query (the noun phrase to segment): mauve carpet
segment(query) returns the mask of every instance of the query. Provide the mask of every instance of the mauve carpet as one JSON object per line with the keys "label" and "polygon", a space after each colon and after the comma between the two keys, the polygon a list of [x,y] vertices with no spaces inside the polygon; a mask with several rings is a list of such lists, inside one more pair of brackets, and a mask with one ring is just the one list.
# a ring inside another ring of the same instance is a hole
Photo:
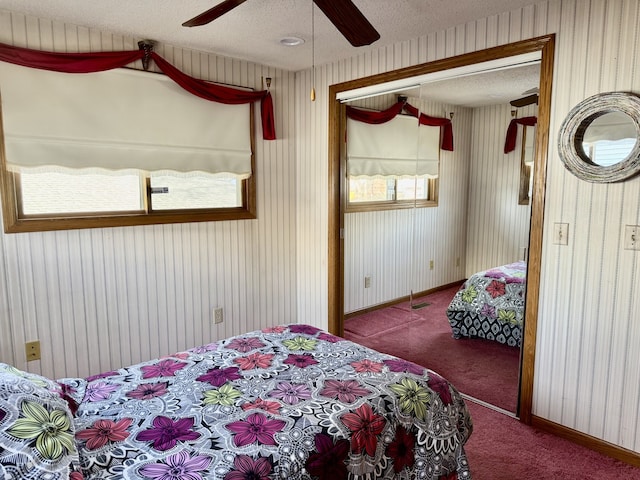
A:
{"label": "mauve carpet", "polygon": [[[510,411],[515,411],[516,407],[519,363],[519,349],[484,340],[453,340],[445,309],[459,287],[453,287],[416,300],[414,303],[428,302],[428,306],[415,310],[405,303],[352,318],[345,322],[345,338],[370,347],[414,362],[437,372],[452,382],[459,391]],[[466,401],[474,423],[474,430],[465,447],[474,480],[640,480],[640,469],[528,426],[514,418],[474,402]]]}
{"label": "mauve carpet", "polygon": [[446,313],[446,309],[459,287],[455,286],[414,300],[414,303],[429,303],[424,308],[414,309],[406,302],[358,316],[345,321],[345,338],[386,353],[398,356],[433,370],[453,383],[459,391],[514,413],[517,407],[520,351],[516,348],[483,339],[453,339]]}
{"label": "mauve carpet", "polygon": [[528,426],[513,418],[468,400],[467,403],[474,425],[474,430],[465,447],[473,479],[480,480],[640,480],[640,469],[606,456],[553,435]]}

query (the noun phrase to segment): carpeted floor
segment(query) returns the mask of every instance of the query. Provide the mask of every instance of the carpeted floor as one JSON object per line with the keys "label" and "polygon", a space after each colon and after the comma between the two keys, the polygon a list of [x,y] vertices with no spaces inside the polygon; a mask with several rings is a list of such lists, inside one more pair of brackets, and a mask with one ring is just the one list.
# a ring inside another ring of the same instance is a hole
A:
{"label": "carpeted floor", "polygon": [[[420,309],[412,309],[408,302],[350,319],[345,322],[345,338],[381,351],[401,357],[434,370],[452,382],[460,391],[509,411],[515,412],[517,403],[519,360],[518,349],[483,340],[456,340],[452,338],[445,311],[458,286],[416,300],[415,304],[425,302],[430,304]],[[516,419],[474,402],[466,401],[474,423],[474,431],[465,447],[474,480],[640,480],[640,469],[523,424]]]}
{"label": "carpeted floor", "polygon": [[474,480],[636,480],[640,480],[640,469],[603,455],[563,439],[527,426],[515,419],[470,401],[466,401],[474,423],[474,430],[465,448]]}
{"label": "carpeted floor", "polygon": [[407,359],[435,371],[453,383],[459,391],[511,412],[517,409],[520,349],[481,339],[453,339],[445,311],[459,286],[455,286],[415,300],[414,304],[427,303],[423,308],[412,309],[408,302],[371,312],[346,320],[344,336],[348,339],[375,349]]}

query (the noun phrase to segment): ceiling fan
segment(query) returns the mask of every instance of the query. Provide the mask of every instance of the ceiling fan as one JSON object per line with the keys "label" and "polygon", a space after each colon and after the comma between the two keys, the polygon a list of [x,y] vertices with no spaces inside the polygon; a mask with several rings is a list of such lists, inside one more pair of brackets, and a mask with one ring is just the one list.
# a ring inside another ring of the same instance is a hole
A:
{"label": "ceiling fan", "polygon": [[536,87],[526,91],[522,93],[523,97],[510,101],[511,106],[518,108],[533,104],[538,104],[539,97],[538,94],[540,89]]}
{"label": "ceiling fan", "polygon": [[[366,18],[351,0],[312,0],[350,43],[356,47],[369,45],[379,39],[380,35]],[[223,0],[222,2],[210,9],[185,22],[181,25],[188,27],[199,26],[207,24],[218,18],[246,1],[247,0]]]}

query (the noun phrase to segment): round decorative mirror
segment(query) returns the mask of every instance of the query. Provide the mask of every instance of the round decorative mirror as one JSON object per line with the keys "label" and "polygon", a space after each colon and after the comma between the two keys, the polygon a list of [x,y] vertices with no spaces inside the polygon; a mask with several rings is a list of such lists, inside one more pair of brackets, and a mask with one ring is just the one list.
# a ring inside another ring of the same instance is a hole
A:
{"label": "round decorative mirror", "polygon": [[629,93],[614,92],[599,94],[588,98],[577,105],[571,110],[561,126],[558,143],[559,154],[566,168],[579,178],[590,182],[609,183],[621,181],[640,173],[640,97]]}

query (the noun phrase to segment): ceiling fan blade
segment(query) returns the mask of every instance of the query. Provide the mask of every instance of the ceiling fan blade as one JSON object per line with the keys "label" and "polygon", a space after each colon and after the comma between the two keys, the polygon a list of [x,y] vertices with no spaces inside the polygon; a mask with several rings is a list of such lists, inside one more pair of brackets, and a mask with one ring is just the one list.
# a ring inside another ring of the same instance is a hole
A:
{"label": "ceiling fan blade", "polygon": [[379,39],[380,35],[362,13],[351,0],[312,0],[350,43],[356,47],[369,45]]}
{"label": "ceiling fan blade", "polygon": [[533,104],[537,104],[538,102],[538,95],[534,94],[517,99],[510,102],[511,105],[518,108]]}
{"label": "ceiling fan blade", "polygon": [[201,26],[209,23],[245,2],[247,0],[225,0],[214,7],[183,23],[182,26],[188,27]]}

